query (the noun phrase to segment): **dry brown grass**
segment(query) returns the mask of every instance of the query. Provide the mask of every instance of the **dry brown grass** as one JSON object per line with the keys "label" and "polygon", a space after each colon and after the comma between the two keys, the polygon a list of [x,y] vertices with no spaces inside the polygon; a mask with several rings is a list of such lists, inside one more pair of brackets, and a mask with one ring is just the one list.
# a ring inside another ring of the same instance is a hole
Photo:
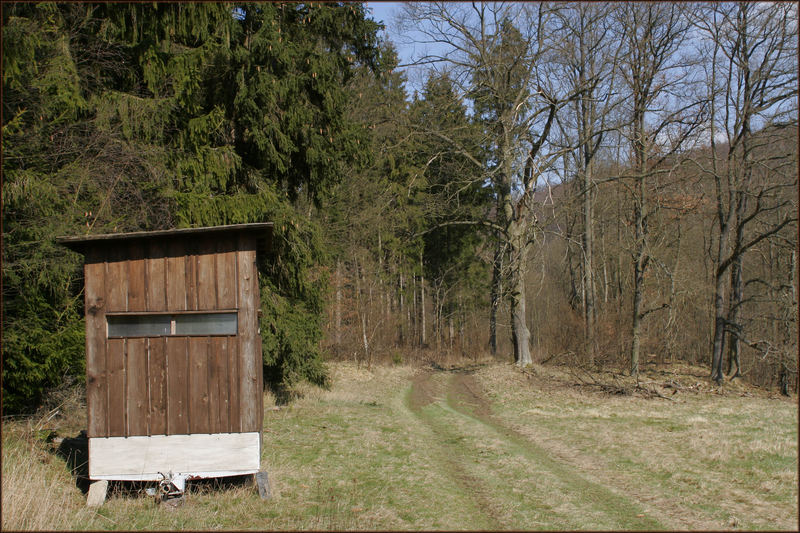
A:
{"label": "dry brown grass", "polygon": [[2,498],[2,530],[45,530],[68,529],[82,511],[84,500],[63,460],[46,451],[46,444],[40,438],[40,424],[27,421],[3,423]]}
{"label": "dry brown grass", "polygon": [[[451,398],[449,391],[464,375],[430,369],[430,403],[415,405],[408,394],[420,369],[408,366],[362,366],[340,362],[331,365],[333,388],[299,387],[300,397],[290,405],[276,408],[273,397],[266,395],[262,467],[269,472],[274,498],[262,502],[250,487],[194,491],[180,509],[168,510],[140,494],[114,495],[98,511],[89,511],[63,459],[53,453],[45,438],[51,430],[73,437],[86,421],[81,401],[63,400],[30,420],[5,421],[3,427],[3,529],[241,530],[360,529],[566,528],[621,527],[638,519],[623,502],[634,504],[646,518],[669,529],[797,528],[797,405],[743,385],[717,390],[694,368],[649,368],[642,380],[672,400],[666,400],[637,388],[634,381],[612,373],[585,375],[550,366],[521,370],[507,364],[469,365],[472,396]],[[673,380],[681,389],[660,386]],[[615,387],[631,394],[611,394]],[[460,414],[462,406],[475,416]]]}
{"label": "dry brown grass", "polygon": [[[794,530],[798,528],[797,402],[741,383],[718,389],[703,376],[705,370],[687,366],[651,368],[639,381],[650,384],[641,391],[631,378],[609,373],[587,376],[563,368],[538,366],[524,373],[507,364],[481,370],[477,376],[494,402],[496,412],[506,423],[566,463],[577,465],[594,480],[604,482],[617,492],[633,495],[666,524],[675,529],[727,529],[733,527]],[[662,387],[669,382],[678,383],[678,389]],[[647,393],[653,389],[669,399]]]}

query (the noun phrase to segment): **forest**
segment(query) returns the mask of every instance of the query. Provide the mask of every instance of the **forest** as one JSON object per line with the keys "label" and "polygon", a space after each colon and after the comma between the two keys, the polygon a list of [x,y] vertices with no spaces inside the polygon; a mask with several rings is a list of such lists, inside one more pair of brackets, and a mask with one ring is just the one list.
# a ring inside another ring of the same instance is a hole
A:
{"label": "forest", "polygon": [[84,382],[83,257],[57,244],[56,237],[271,221],[276,227],[272,251],[260,264],[264,377],[286,399],[300,382],[327,385],[326,360],[348,360],[368,366],[490,356],[516,365],[556,364],[588,370],[613,369],[636,377],[645,365],[683,362],[704,367],[716,387],[737,378],[787,394],[798,392],[798,29],[796,3],[407,3],[397,23],[417,39],[416,67],[426,78],[413,90],[392,43],[362,3],[2,3],[2,390],[4,413],[32,413],[51,392]]}

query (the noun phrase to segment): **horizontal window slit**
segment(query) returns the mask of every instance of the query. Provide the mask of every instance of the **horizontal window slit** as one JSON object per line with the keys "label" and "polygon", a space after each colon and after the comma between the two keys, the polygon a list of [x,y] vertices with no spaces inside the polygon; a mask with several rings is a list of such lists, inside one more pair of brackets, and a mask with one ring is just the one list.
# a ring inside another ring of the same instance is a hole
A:
{"label": "horizontal window slit", "polygon": [[112,315],[107,315],[107,331],[108,337],[138,337],[230,335],[236,335],[238,327],[238,316],[236,312],[228,312],[224,313],[195,313],[164,315],[166,314]]}

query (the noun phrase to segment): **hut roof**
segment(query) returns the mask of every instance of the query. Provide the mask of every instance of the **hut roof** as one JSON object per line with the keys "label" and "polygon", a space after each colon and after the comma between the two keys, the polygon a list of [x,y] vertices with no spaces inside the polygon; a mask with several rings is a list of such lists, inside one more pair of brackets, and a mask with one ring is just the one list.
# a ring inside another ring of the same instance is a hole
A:
{"label": "hut roof", "polygon": [[57,238],[57,242],[71,249],[81,253],[90,246],[100,244],[104,245],[137,240],[147,240],[159,238],[174,238],[208,236],[213,234],[228,233],[252,232],[257,233],[261,232],[271,235],[273,225],[272,221],[262,223],[237,224],[208,227],[175,229],[163,230],[91,235],[61,237]]}

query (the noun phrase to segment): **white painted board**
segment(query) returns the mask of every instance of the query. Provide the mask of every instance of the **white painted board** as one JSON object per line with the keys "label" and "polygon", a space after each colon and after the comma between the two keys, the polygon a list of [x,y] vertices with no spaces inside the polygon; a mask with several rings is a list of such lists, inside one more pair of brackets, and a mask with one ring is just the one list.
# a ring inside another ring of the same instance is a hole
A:
{"label": "white painted board", "polygon": [[260,432],[236,433],[118,437],[89,438],[89,478],[95,480],[160,480],[162,473],[185,474],[191,477],[220,477],[256,473],[260,465]]}

